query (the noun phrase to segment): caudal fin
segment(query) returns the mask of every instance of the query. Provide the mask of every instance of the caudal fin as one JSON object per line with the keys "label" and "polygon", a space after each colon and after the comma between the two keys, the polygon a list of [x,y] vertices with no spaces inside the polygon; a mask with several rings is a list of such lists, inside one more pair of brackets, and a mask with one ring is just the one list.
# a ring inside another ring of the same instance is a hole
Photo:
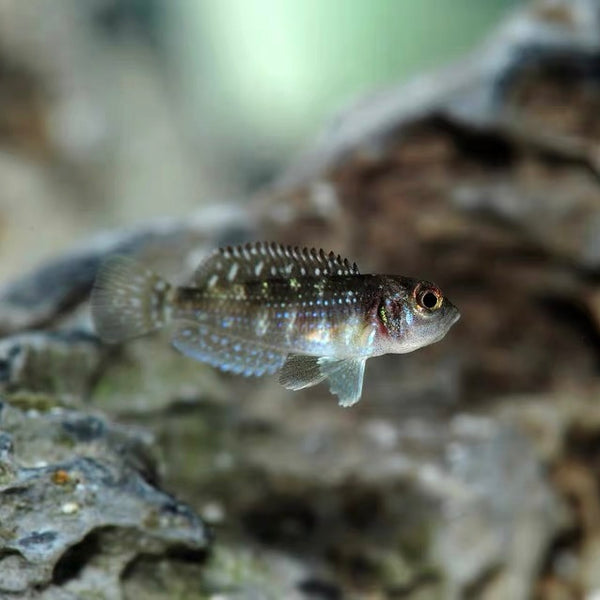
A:
{"label": "caudal fin", "polygon": [[97,334],[105,341],[116,343],[157,330],[164,326],[170,318],[172,295],[170,284],[132,259],[124,256],[115,256],[108,259],[99,269],[91,295],[91,313]]}

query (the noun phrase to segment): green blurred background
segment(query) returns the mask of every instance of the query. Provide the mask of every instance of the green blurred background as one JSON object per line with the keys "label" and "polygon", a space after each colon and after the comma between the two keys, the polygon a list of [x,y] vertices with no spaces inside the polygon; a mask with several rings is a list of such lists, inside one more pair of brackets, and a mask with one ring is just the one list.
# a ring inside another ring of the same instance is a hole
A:
{"label": "green blurred background", "polygon": [[0,254],[12,258],[0,264],[0,282],[106,227],[131,226],[149,218],[164,216],[183,217],[204,204],[242,201],[278,175],[318,135],[322,126],[339,110],[364,95],[450,61],[472,50],[518,2],[514,0],[360,0],[27,0],[7,0],[0,4],[0,132],[0,178],[4,192],[0,196]]}
{"label": "green blurred background", "polygon": [[443,2],[432,0],[249,0],[200,1],[178,0],[173,4],[172,41],[182,67],[182,84],[190,110],[205,107],[193,116],[200,123],[210,113],[212,135],[219,136],[230,157],[256,166],[260,172],[260,162],[276,165],[316,134],[321,124],[341,107],[364,94],[455,58],[470,50],[508,10],[518,4],[518,0],[455,0]]}

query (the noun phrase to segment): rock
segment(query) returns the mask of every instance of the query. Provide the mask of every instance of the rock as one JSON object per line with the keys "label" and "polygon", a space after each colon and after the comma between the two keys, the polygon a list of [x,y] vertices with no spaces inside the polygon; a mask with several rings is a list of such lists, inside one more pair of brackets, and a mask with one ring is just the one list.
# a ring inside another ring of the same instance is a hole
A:
{"label": "rock", "polygon": [[[196,215],[184,221],[169,219],[153,222],[134,230],[100,234],[79,248],[51,260],[0,289],[0,334],[5,335],[26,329],[51,325],[65,315],[70,313],[87,300],[98,268],[107,257],[114,254],[130,254],[157,268],[168,266],[172,272],[193,271],[202,256],[216,245],[243,240],[252,222],[244,211],[234,206],[223,205],[198,211]],[[191,264],[185,262],[189,257]]]}
{"label": "rock", "polygon": [[121,580],[128,564],[139,555],[163,555],[172,550],[184,550],[200,558],[208,546],[209,535],[201,521],[190,508],[157,488],[152,440],[139,432],[114,425],[104,418],[58,408],[48,412],[24,411],[3,402],[0,414],[1,469],[0,488],[0,592],[28,599],[36,589],[40,598],[75,598],[92,593],[101,598],[120,598]]}
{"label": "rock", "polygon": [[[597,4],[592,0],[576,2],[537,2],[511,16],[487,42],[471,56],[440,72],[431,73],[368,98],[340,117],[274,187],[257,209],[265,236],[295,245],[324,245],[356,261],[363,272],[391,272],[421,277],[437,282],[460,309],[463,318],[442,344],[421,351],[413,362],[424,369],[431,361],[454,362],[454,376],[462,401],[481,402],[493,395],[551,390],[556,381],[586,382],[596,378],[598,358],[596,304],[600,210],[599,167],[593,150],[598,144],[597,107],[600,102],[597,63],[600,52]],[[402,384],[398,376],[390,387]]]}
{"label": "rock", "polygon": [[[579,139],[597,138],[598,129],[585,126],[587,115],[594,110],[595,93],[588,95],[584,92],[587,83],[597,77],[593,66],[600,51],[600,21],[595,0],[542,0],[515,12],[505,20],[489,38],[471,54],[440,70],[419,75],[412,80],[367,96],[336,117],[323,131],[314,146],[283,175],[276,187],[293,188],[314,181],[357,154],[380,158],[391,140],[401,138],[410,126],[438,116],[466,126],[468,132],[502,131],[524,143],[586,162],[593,167],[599,167],[591,146],[579,143]],[[552,135],[558,124],[558,134],[566,137]],[[533,128],[533,123],[550,129]]]}
{"label": "rock", "polygon": [[104,351],[96,338],[88,333],[75,331],[58,331],[56,332],[31,332],[0,339],[0,392],[27,392],[31,398],[32,394],[42,394],[80,397],[88,394],[93,381],[99,370]]}
{"label": "rock", "polygon": [[[434,550],[450,577],[450,585],[455,597],[460,597],[464,590],[473,588],[486,578],[495,565],[507,574],[496,593],[505,598],[528,598],[534,586],[544,555],[545,549],[565,523],[565,514],[557,497],[544,479],[544,473],[535,450],[519,430],[491,420],[463,416],[455,419],[452,424],[462,441],[448,444],[448,467],[435,485],[442,493],[445,518],[437,531]],[[435,471],[431,471],[430,478],[435,478]]]}
{"label": "rock", "polygon": [[218,502],[229,537],[250,539],[261,548],[274,549],[285,557],[291,551],[305,571],[302,581],[330,582],[344,597],[360,590],[378,590],[379,594],[424,593],[426,597],[453,597],[487,584],[489,572],[505,572],[509,579],[501,584],[508,597],[526,598],[532,589],[548,546],[565,525],[565,514],[561,502],[547,481],[538,451],[522,430],[523,421],[532,419],[531,399],[503,416],[477,417],[460,413],[449,419],[441,412],[390,419],[380,406],[358,405],[357,410],[340,412],[322,388],[291,397],[271,383],[232,381],[242,401],[204,401],[163,410],[160,417],[138,414],[135,419],[154,431],[169,462],[180,466],[166,473],[169,488],[195,490],[193,503],[197,506]]}

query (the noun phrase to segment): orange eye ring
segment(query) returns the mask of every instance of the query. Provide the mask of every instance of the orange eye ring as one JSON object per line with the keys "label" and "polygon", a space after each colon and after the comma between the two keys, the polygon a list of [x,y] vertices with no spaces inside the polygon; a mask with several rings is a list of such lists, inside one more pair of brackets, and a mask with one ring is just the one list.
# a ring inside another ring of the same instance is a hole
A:
{"label": "orange eye ring", "polygon": [[423,310],[430,312],[438,310],[441,306],[443,302],[443,296],[440,290],[436,287],[419,285],[415,290],[415,297],[418,307]]}

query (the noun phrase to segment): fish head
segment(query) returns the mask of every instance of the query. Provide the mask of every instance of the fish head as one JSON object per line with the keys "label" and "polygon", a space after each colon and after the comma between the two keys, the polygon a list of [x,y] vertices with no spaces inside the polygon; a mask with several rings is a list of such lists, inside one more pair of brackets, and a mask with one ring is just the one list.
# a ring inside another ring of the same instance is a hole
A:
{"label": "fish head", "polygon": [[384,333],[382,345],[388,353],[406,353],[441,340],[460,317],[459,311],[444,295],[438,286],[428,281],[399,277],[391,278],[378,308],[378,316],[380,327]]}

